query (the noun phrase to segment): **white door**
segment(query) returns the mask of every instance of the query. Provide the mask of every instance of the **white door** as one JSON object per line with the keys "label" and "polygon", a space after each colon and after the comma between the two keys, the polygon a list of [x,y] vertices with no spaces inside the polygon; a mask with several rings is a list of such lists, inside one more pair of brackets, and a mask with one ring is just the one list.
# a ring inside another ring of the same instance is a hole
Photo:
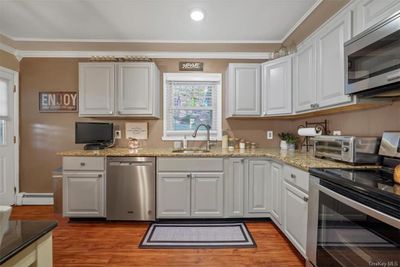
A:
{"label": "white door", "polygon": [[263,112],[263,116],[267,115],[290,114],[292,111],[292,56],[288,56],[283,58],[282,58],[265,63],[262,66],[262,80]]}
{"label": "white door", "polygon": [[191,190],[191,217],[223,217],[223,173],[192,173]]}
{"label": "white door", "polygon": [[117,65],[117,81],[118,103],[118,113],[122,115],[152,115],[154,91],[154,85],[153,83],[154,77],[152,66],[150,63],[122,63]]}
{"label": "white door", "polygon": [[359,33],[375,24],[391,15],[400,9],[400,0],[361,0],[356,6],[354,10],[354,15],[353,31],[354,35],[359,34]]}
{"label": "white door", "polygon": [[114,74],[115,70],[114,63],[79,63],[79,116],[87,116],[96,115],[109,116],[114,115],[114,89],[115,85]]}
{"label": "white door", "polygon": [[5,205],[14,204],[15,197],[15,193],[14,189],[15,185],[16,165],[16,154],[15,149],[16,143],[15,132],[15,120],[16,120],[14,112],[14,78],[14,74],[5,70],[0,69],[0,205]]}
{"label": "white door", "polygon": [[293,99],[295,112],[300,112],[309,110],[313,109],[313,107],[317,100],[316,93],[316,64],[315,43],[313,39],[306,44],[303,45],[298,51],[295,56],[294,63],[293,79],[294,95]]}
{"label": "white door", "polygon": [[265,160],[249,160],[247,165],[248,169],[246,175],[247,175],[246,184],[247,188],[246,197],[247,206],[246,204],[246,216],[250,217],[259,215],[264,217],[270,210],[270,191],[271,187],[270,178],[270,163]]}
{"label": "white door", "polygon": [[278,224],[282,224],[282,178],[283,180],[282,173],[282,167],[281,165],[276,163],[272,163],[271,166],[272,198],[272,203],[271,214]]}
{"label": "white door", "polygon": [[190,217],[190,197],[191,173],[158,173],[157,182],[157,218],[175,218]]}
{"label": "white door", "polygon": [[228,172],[225,178],[225,184],[226,214],[229,217],[243,217],[244,213],[244,158],[230,158],[228,161],[229,166],[228,167]]}
{"label": "white door", "polygon": [[328,26],[318,35],[317,40],[317,102],[320,108],[321,107],[333,106],[351,101],[351,97],[344,94],[344,83],[345,85],[344,76],[344,42],[351,38],[351,13],[349,12],[344,18]]}
{"label": "white door", "polygon": [[104,181],[104,177],[103,173],[97,173],[83,172],[81,173],[64,173],[63,182],[63,213],[65,217],[105,217],[105,202]]}
{"label": "white door", "polygon": [[260,76],[261,69],[260,64],[229,64],[229,80],[228,84],[229,96],[229,108],[231,115],[236,116],[261,116],[261,102],[260,98],[261,94],[261,74]]}
{"label": "white door", "polygon": [[285,182],[284,183],[284,231],[287,236],[301,253],[304,257],[306,248],[307,234],[308,205],[308,196],[301,191]]}

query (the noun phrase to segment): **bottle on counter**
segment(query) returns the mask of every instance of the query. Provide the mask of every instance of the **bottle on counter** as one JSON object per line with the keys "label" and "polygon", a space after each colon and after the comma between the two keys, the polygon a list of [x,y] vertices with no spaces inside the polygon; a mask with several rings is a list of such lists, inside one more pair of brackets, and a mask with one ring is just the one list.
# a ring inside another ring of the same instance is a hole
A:
{"label": "bottle on counter", "polygon": [[188,146],[186,145],[188,145],[187,140],[187,138],[185,134],[183,141],[183,147],[185,150]]}
{"label": "bottle on counter", "polygon": [[229,146],[229,136],[226,130],[224,132],[223,130],[222,143],[222,149],[227,149]]}
{"label": "bottle on counter", "polygon": [[239,148],[242,150],[246,148],[246,143],[244,139],[241,139],[239,144]]}
{"label": "bottle on counter", "polygon": [[231,152],[232,151],[235,149],[235,139],[232,137],[231,136],[228,140],[228,148]]}

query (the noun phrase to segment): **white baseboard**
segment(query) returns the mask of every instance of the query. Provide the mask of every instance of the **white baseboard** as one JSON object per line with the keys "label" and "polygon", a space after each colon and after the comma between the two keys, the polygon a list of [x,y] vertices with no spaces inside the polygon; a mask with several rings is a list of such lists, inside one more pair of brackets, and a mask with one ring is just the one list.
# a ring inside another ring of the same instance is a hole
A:
{"label": "white baseboard", "polygon": [[16,205],[52,205],[54,204],[53,193],[29,193],[21,192],[23,193],[18,193],[16,196]]}

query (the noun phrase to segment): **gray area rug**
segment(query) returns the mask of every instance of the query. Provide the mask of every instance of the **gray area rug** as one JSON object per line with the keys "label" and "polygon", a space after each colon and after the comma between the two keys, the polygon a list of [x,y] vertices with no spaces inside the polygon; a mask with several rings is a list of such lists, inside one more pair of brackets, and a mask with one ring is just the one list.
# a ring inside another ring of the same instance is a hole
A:
{"label": "gray area rug", "polygon": [[213,223],[154,223],[150,225],[144,237],[139,246],[141,248],[241,248],[256,247],[256,244],[246,226],[245,223]]}

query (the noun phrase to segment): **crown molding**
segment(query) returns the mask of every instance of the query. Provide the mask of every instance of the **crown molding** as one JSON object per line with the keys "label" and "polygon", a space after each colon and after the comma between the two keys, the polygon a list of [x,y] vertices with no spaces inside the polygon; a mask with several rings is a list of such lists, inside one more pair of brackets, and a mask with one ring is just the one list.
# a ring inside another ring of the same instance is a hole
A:
{"label": "crown molding", "polygon": [[272,52],[181,52],[159,51],[37,51],[17,50],[16,56],[22,58],[28,57],[33,58],[53,57],[72,58],[89,58],[93,56],[109,56],[120,57],[133,56],[153,58],[177,58],[184,59],[182,58],[205,59],[260,59],[267,60],[272,58]]}
{"label": "crown molding", "polygon": [[300,24],[304,22],[309,16],[323,1],[324,0],[317,0],[307,11],[289,30],[286,34],[280,41],[282,43],[284,43],[289,36],[300,26]]}
{"label": "crown molding", "polygon": [[16,55],[17,51],[18,50],[12,47],[7,45],[0,42],[0,50],[1,50],[13,55]]}

